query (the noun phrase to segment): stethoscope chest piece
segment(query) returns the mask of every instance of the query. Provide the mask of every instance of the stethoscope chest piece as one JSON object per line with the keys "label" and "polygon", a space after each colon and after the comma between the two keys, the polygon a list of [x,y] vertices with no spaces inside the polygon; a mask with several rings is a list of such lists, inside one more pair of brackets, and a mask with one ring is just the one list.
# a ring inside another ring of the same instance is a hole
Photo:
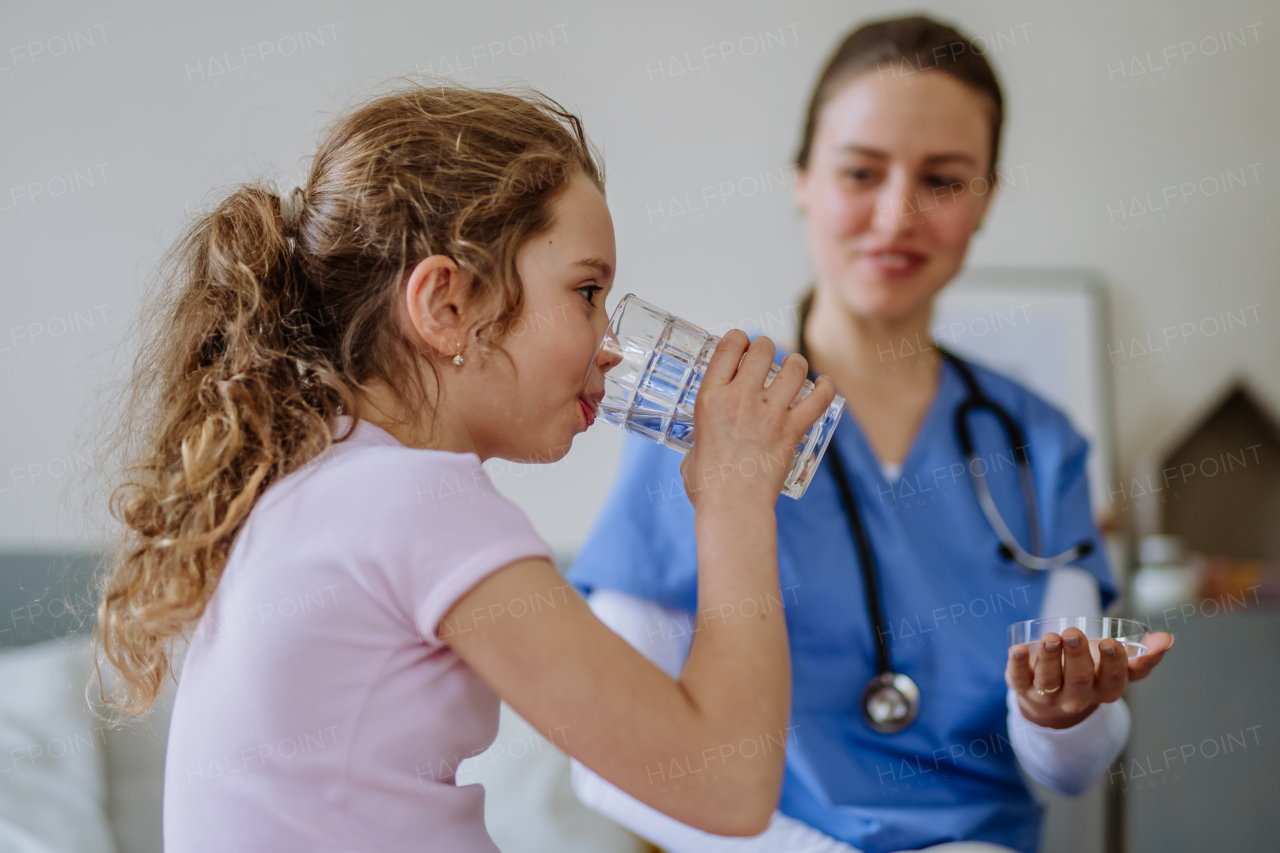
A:
{"label": "stethoscope chest piece", "polygon": [[877,675],[868,681],[862,691],[861,700],[862,715],[867,725],[877,732],[889,734],[900,732],[909,727],[918,715],[920,704],[920,690],[910,677],[900,673],[886,672]]}

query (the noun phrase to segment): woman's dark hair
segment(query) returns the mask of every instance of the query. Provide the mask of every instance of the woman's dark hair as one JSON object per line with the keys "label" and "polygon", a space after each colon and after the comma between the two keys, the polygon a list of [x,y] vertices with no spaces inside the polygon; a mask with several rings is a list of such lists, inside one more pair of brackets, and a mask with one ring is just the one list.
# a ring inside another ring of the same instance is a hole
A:
{"label": "woman's dark hair", "polygon": [[822,109],[853,77],[872,69],[894,76],[930,70],[946,73],[990,98],[991,155],[989,176],[994,179],[1003,117],[1003,98],[995,73],[984,57],[985,49],[975,50],[972,40],[953,27],[923,16],[913,16],[867,23],[849,34],[831,57],[816,83],[808,106],[801,144],[795,159],[796,168],[807,168],[813,141]]}

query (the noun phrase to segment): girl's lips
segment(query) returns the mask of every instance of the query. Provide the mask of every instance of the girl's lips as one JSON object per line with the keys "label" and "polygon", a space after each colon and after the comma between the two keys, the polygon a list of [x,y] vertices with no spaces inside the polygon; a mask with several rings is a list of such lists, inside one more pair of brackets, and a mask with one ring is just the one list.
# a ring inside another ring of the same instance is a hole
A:
{"label": "girl's lips", "polygon": [[585,418],[588,429],[594,422],[595,417],[587,403],[579,397],[579,402]]}

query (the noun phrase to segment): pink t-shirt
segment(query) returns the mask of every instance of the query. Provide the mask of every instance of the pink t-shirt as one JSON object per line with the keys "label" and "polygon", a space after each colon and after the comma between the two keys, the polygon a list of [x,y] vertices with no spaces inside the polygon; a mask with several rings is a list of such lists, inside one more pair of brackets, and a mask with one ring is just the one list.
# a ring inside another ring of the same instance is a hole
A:
{"label": "pink t-shirt", "polygon": [[167,746],[163,822],[166,853],[284,851],[497,851],[483,826],[483,787],[454,785],[459,762],[486,749],[496,736],[500,700],[434,631],[441,618],[457,600],[491,572],[522,558],[553,555],[519,508],[498,494],[475,454],[410,448],[370,422],[359,421],[355,433],[322,457],[265,490],[233,545],[225,571],[196,629],[181,670]]}

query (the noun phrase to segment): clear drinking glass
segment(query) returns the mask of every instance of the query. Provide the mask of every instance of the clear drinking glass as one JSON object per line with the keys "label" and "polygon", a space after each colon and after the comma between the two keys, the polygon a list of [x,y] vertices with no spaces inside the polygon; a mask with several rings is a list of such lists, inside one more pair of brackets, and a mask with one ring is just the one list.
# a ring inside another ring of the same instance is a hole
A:
{"label": "clear drinking glass", "polygon": [[[694,403],[707,363],[721,339],[628,293],[615,309],[593,364],[598,363],[601,349],[617,357],[617,363],[605,375],[605,394],[598,407],[597,417],[624,430],[687,453],[694,442]],[[807,432],[797,448],[797,454],[781,493],[797,499],[803,495],[830,441],[846,401],[839,394],[821,417]],[[793,402],[793,406],[813,390],[813,382],[806,380]],[[771,369],[764,385],[771,383],[780,368],[776,363]]]}
{"label": "clear drinking glass", "polygon": [[1038,640],[1045,634],[1052,632],[1060,634],[1072,626],[1083,632],[1088,641],[1095,664],[1099,658],[1098,644],[1103,639],[1112,638],[1123,645],[1130,659],[1147,653],[1146,637],[1150,630],[1146,624],[1134,620],[1110,617],[1055,617],[1017,622],[1008,627],[1009,647],[1021,644],[1030,644],[1031,662],[1034,666]]}

